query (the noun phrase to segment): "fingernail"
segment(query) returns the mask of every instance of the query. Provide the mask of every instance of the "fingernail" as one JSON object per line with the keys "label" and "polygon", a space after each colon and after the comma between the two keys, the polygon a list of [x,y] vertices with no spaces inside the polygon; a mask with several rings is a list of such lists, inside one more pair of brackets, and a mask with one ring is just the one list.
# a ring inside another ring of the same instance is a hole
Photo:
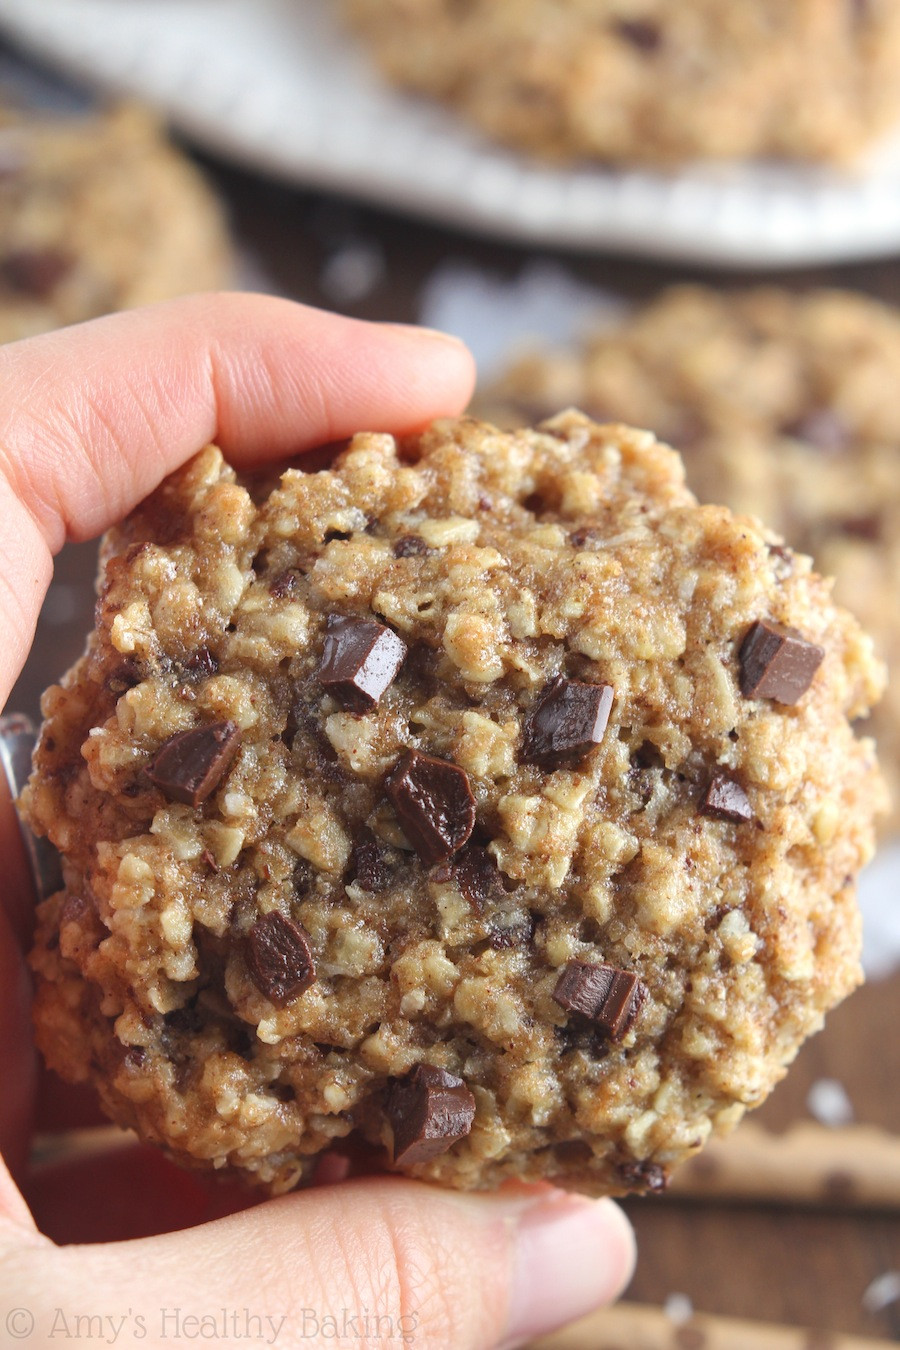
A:
{"label": "fingernail", "polygon": [[457,348],[468,350],[466,343],[461,339],[443,331],[417,325],[390,323],[384,323],[378,326],[392,331],[400,335],[419,340],[423,339],[443,342]]}
{"label": "fingernail", "polygon": [[514,1238],[514,1268],[507,1334],[501,1350],[507,1350],[558,1328],[615,1299],[630,1279],[634,1263],[634,1240],[631,1227],[621,1210],[609,1200],[594,1201],[561,1192],[552,1192],[521,1212]]}

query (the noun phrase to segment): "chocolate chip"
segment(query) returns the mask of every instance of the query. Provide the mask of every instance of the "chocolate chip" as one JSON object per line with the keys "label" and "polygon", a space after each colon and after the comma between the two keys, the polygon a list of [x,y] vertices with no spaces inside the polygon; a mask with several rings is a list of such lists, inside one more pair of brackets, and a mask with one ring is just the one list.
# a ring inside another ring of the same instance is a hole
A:
{"label": "chocolate chip", "polygon": [[383,846],[371,830],[363,828],[359,833],[351,851],[350,862],[350,878],[362,889],[368,892],[376,893],[385,890],[390,883],[393,871]]}
{"label": "chocolate chip", "polygon": [[486,849],[472,845],[458,855],[453,864],[452,875],[463,896],[477,913],[481,913],[491,900],[498,901],[505,898],[505,892],[495,859]]}
{"label": "chocolate chip", "polygon": [[743,696],[753,698],[770,698],[788,705],[796,703],[809,687],[818,668],[824,657],[823,649],[803,638],[797,630],[766,620],[760,620],[751,625],[742,643],[739,654],[740,670],[740,688]]}
{"label": "chocolate chip", "polygon": [[831,409],[822,408],[812,410],[796,420],[783,426],[782,430],[784,434],[826,453],[838,453],[848,449],[852,441],[851,430],[841,416]]}
{"label": "chocolate chip", "polygon": [[306,990],[315,980],[315,968],[307,934],[300,925],[277,911],[273,911],[257,919],[247,935],[246,958],[248,970],[254,983],[263,995],[277,1008],[284,1008]]}
{"label": "chocolate chip", "polygon": [[393,1163],[404,1166],[426,1162],[448,1150],[456,1142],[470,1133],[475,1114],[475,1098],[461,1078],[428,1064],[419,1064],[402,1079],[393,1083],[388,1095],[386,1111],[393,1135]]}
{"label": "chocolate chip", "polygon": [[525,720],[523,736],[523,757],[528,762],[551,768],[579,764],[601,741],[608,722],[614,695],[612,686],[604,684],[590,684],[557,676],[543,690]]}
{"label": "chocolate chip", "polygon": [[459,850],[471,836],[475,823],[475,803],[467,773],[455,764],[414,751],[406,751],[386,781],[385,789],[408,840],[424,862],[431,865],[441,862]]}
{"label": "chocolate chip", "polygon": [[579,1014],[593,1022],[613,1041],[619,1041],[632,1026],[648,993],[646,986],[633,973],[605,964],[597,965],[580,960],[571,960],[564,967],[557,980],[553,993],[554,1000],[567,1011]]}
{"label": "chocolate chip", "polygon": [[347,710],[365,713],[375,707],[386,690],[397,676],[407,652],[406,644],[391,630],[372,620],[331,615],[328,620],[322,659],[317,674],[319,681]]}
{"label": "chocolate chip", "polygon": [[715,773],[700,800],[699,808],[700,814],[739,823],[745,823],[754,820],[754,814],[747,795],[740,783],[725,773]]}
{"label": "chocolate chip", "polygon": [[9,253],[0,260],[0,279],[11,291],[37,299],[47,299],[58,284],[69,272],[73,265],[73,258],[53,249],[22,249]]}
{"label": "chocolate chip", "polygon": [[657,1193],[664,1191],[669,1185],[669,1175],[663,1167],[647,1160],[640,1161],[636,1160],[621,1163],[616,1166],[617,1173],[623,1184],[633,1191]]}
{"label": "chocolate chip", "polygon": [[171,800],[181,802],[195,807],[208,798],[225,776],[239,748],[241,736],[240,730],[234,722],[225,721],[176,734],[165,742],[147,766],[146,772],[151,782]]}
{"label": "chocolate chip", "polygon": [[617,35],[642,52],[651,53],[658,50],[662,42],[662,35],[660,29],[651,22],[639,20],[621,20],[615,23],[614,28]]}
{"label": "chocolate chip", "polygon": [[406,535],[398,538],[393,545],[394,557],[398,559],[415,556],[425,556],[433,551],[422,537],[414,535]]}

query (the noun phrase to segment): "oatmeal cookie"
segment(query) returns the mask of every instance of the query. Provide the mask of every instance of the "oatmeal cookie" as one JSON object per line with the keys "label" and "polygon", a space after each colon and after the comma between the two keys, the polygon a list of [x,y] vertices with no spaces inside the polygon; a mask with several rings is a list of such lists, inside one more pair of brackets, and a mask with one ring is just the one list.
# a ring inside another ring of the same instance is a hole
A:
{"label": "oatmeal cookie", "polygon": [[[813,558],[818,571],[836,578],[836,598],[857,616],[892,669],[900,670],[900,631],[894,581],[900,574],[900,409],[894,392],[900,387],[900,312],[861,295],[837,291],[814,291],[797,295],[773,287],[728,294],[700,287],[672,288],[614,330],[595,335],[577,352],[547,353],[521,360],[483,400],[505,422],[531,421],[571,402],[595,416],[648,426],[683,453],[689,484],[703,501],[724,502],[734,510],[755,514]],[[893,809],[886,829],[900,832],[900,682],[894,680],[870,724],[890,786]]]}
{"label": "oatmeal cookie", "polygon": [[186,1163],[242,1172],[277,1191],[305,1177],[319,1152],[361,1138],[397,1169],[462,1189],[542,1176],[593,1193],[661,1189],[672,1167],[763,1099],[825,1012],[860,980],[854,878],[869,855],[881,787],[872,746],[852,728],[879,694],[883,675],[857,622],[832,603],[830,585],[756,522],[694,501],[677,456],[650,435],[570,413],[518,434],[460,418],[398,444],[389,435],[359,434],[328,471],[287,470],[275,486],[241,482],[212,447],[175,475],[106,540],[96,628],[83,659],[44,699],[44,723],[24,813],[63,853],[66,889],[41,906],[35,950],[37,1039],[49,1062],[69,1079],[93,1081],[109,1114]]}
{"label": "oatmeal cookie", "polygon": [[2,112],[0,126],[0,342],[15,340],[114,311],[228,284],[233,262],[222,212],[210,189],[190,162],[167,143],[154,117],[135,107],[123,107],[109,112],[62,118]]}
{"label": "oatmeal cookie", "polygon": [[756,0],[752,4],[720,0],[465,0],[342,0],[351,24],[370,46],[387,76],[399,85],[449,101],[495,138],[553,158],[589,157],[612,163],[670,165],[694,158],[769,156],[832,161],[848,161],[900,117],[900,0]]}

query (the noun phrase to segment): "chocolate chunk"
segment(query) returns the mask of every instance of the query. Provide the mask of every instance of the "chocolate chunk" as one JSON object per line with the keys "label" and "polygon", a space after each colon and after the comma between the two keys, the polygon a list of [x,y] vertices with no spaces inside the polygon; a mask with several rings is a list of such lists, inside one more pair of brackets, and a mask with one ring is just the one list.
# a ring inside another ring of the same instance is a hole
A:
{"label": "chocolate chunk", "polygon": [[406,535],[398,538],[395,542],[393,548],[394,556],[398,559],[415,556],[425,556],[433,551],[422,537],[414,535]]}
{"label": "chocolate chunk", "polygon": [[452,875],[463,896],[477,913],[481,913],[492,899],[496,901],[505,898],[505,892],[495,859],[486,849],[469,845],[454,861]]}
{"label": "chocolate chunk", "polygon": [[633,1024],[648,993],[646,986],[633,973],[605,964],[597,965],[579,960],[570,960],[560,974],[553,992],[553,998],[565,1010],[583,1015],[596,1024],[604,1034],[614,1041],[621,1040]]}
{"label": "chocolate chunk", "polygon": [[661,1165],[645,1160],[641,1161],[635,1160],[617,1164],[616,1171],[623,1184],[633,1191],[658,1193],[667,1189],[669,1182],[669,1175]]}
{"label": "chocolate chunk", "polygon": [[557,676],[545,687],[525,720],[523,738],[523,756],[526,761],[550,768],[579,764],[601,741],[608,722],[614,696],[612,685],[590,684]]}
{"label": "chocolate chunk", "polygon": [[699,808],[700,814],[739,823],[745,823],[754,820],[754,814],[747,795],[740,783],[725,773],[715,773],[700,800]]}
{"label": "chocolate chunk", "polygon": [[414,751],[406,751],[386,781],[385,789],[408,840],[424,862],[431,865],[441,862],[459,850],[471,836],[475,823],[475,802],[466,772],[455,764]]}
{"label": "chocolate chunk", "polygon": [[386,690],[397,676],[407,652],[406,644],[391,630],[372,620],[329,615],[322,659],[317,674],[319,681],[347,710],[364,713],[375,707]]}
{"label": "chocolate chunk", "polygon": [[831,409],[821,408],[813,410],[782,428],[784,434],[826,453],[838,453],[848,449],[852,441],[851,430],[841,416]]}
{"label": "chocolate chunk", "polygon": [[428,1064],[420,1064],[391,1086],[387,1102],[387,1114],[393,1135],[393,1163],[404,1166],[426,1162],[448,1150],[456,1142],[470,1133],[475,1114],[475,1098],[461,1078]]}
{"label": "chocolate chunk", "polygon": [[247,966],[253,982],[264,996],[277,1008],[284,1008],[306,990],[315,980],[315,967],[307,933],[300,925],[277,911],[272,911],[257,919],[247,935],[246,956]]}
{"label": "chocolate chunk", "polygon": [[239,748],[242,733],[233,721],[225,721],[176,734],[165,742],[147,766],[146,773],[152,783],[170,799],[196,807],[210,796],[224,778]]}
{"label": "chocolate chunk", "polygon": [[360,831],[352,849],[350,859],[351,880],[367,892],[377,893],[387,888],[390,883],[393,872],[384,847],[371,830],[365,828]]}
{"label": "chocolate chunk", "polygon": [[824,657],[824,649],[804,639],[796,630],[766,620],[761,620],[754,623],[747,632],[740,649],[740,688],[743,696],[753,698],[770,698],[788,705],[796,703],[809,687],[818,668]]}
{"label": "chocolate chunk", "polygon": [[651,53],[658,50],[662,42],[662,35],[660,29],[653,23],[641,20],[619,20],[614,26],[617,35],[642,52]]}
{"label": "chocolate chunk", "polygon": [[37,299],[47,299],[60,281],[66,276],[73,266],[72,258],[54,249],[22,249],[9,253],[0,260],[0,279],[11,291]]}

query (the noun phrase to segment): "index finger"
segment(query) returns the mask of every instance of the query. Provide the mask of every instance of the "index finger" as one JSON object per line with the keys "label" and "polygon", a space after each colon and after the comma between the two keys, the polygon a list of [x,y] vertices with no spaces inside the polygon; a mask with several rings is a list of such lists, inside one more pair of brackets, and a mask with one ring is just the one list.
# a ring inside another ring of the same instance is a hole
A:
{"label": "index finger", "polygon": [[30,645],[37,612],[51,573],[50,555],[66,540],[91,537],[121,517],[172,471],[208,442],[215,439],[233,463],[249,465],[283,457],[364,429],[406,433],[436,416],[458,412],[470,396],[474,376],[471,356],[457,341],[421,330],[349,320],[269,296],[224,295],[193,297],[99,321],[0,349],[0,506],[6,526],[0,544],[0,675],[5,697]]}

